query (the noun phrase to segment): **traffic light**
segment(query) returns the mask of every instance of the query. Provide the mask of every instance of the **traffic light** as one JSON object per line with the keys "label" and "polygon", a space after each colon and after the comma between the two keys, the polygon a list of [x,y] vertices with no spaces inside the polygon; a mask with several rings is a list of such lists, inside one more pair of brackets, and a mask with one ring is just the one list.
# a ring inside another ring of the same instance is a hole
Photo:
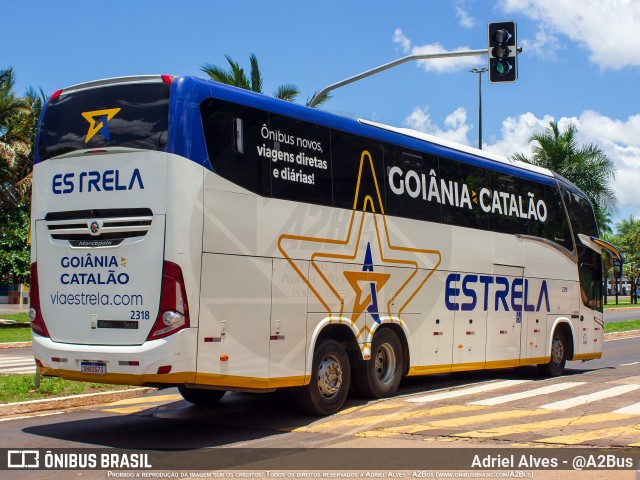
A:
{"label": "traffic light", "polygon": [[516,23],[512,21],[506,22],[499,22],[489,23],[488,29],[489,78],[492,83],[501,82],[513,82],[517,80],[517,50]]}

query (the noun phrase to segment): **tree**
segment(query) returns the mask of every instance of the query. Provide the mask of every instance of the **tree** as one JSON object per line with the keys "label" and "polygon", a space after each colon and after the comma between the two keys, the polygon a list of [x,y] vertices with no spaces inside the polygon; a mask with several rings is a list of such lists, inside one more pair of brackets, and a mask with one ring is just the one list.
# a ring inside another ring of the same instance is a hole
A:
{"label": "tree", "polygon": [[628,278],[631,286],[631,303],[638,303],[638,296],[636,291],[640,286],[640,221],[631,216],[628,220],[623,220],[616,225],[616,235],[611,238],[611,242],[620,250],[624,258],[623,275]]}
{"label": "tree", "polygon": [[24,281],[29,278],[31,260],[30,259],[30,249],[28,244],[28,240],[30,225],[30,215],[29,206],[22,202],[10,209],[0,211],[0,283],[6,284],[20,281]]}
{"label": "tree", "polygon": [[[228,55],[224,55],[229,65],[228,70],[218,66],[210,64],[206,64],[202,65],[201,71],[205,73],[213,80],[221,83],[238,87],[259,93],[263,93],[263,78],[260,71],[257,58],[252,52],[250,55],[250,71],[248,76],[240,65]],[[296,100],[300,92],[297,86],[293,84],[283,84],[277,88],[273,95],[274,97],[292,102]],[[317,105],[321,105],[331,98],[330,95],[324,94]],[[307,100],[306,105],[310,103],[312,97]]]}
{"label": "tree", "polygon": [[28,241],[30,226],[30,196],[36,132],[38,120],[45,101],[45,96],[41,89],[38,93],[33,89],[28,89],[24,96],[20,97],[13,92],[15,81],[13,69],[0,70],[0,282],[7,283],[26,280],[29,276],[30,262],[30,252]]}
{"label": "tree", "polygon": [[571,124],[561,133],[556,122],[550,122],[549,127],[543,132],[532,135],[528,141],[537,143],[533,147],[533,154],[531,158],[521,153],[513,154],[513,159],[537,165],[555,171],[572,182],[585,193],[593,205],[599,229],[603,231],[610,231],[609,225],[612,213],[615,209],[617,201],[611,183],[615,176],[615,168],[614,164],[599,147],[593,144],[579,146],[576,138],[577,132],[575,125]]}

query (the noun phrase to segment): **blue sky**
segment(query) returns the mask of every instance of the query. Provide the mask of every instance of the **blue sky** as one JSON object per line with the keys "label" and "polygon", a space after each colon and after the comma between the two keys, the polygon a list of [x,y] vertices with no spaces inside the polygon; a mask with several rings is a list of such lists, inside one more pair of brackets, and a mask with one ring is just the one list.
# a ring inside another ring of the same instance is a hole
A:
{"label": "blue sky", "polygon": [[[550,120],[578,125],[581,142],[598,144],[615,162],[618,169],[615,184],[619,205],[616,219],[640,214],[640,95],[640,2],[629,0],[473,0],[348,1],[328,0],[313,2],[284,0],[269,2],[111,0],[107,2],[35,1],[3,4],[5,47],[0,55],[0,67],[13,66],[18,76],[17,89],[21,93],[27,86],[40,87],[48,94],[60,88],[90,80],[123,75],[159,73],[201,75],[200,68],[205,62],[224,66],[226,53],[248,68],[248,54],[256,53],[264,78],[264,93],[272,93],[280,83],[293,83],[299,87],[302,101],[325,86],[403,56],[414,53],[486,48],[488,22],[514,19],[518,25],[518,44],[525,50],[519,58],[519,80],[512,84],[490,84],[483,75],[483,148],[505,155],[530,151],[529,135],[543,130]],[[478,76],[467,71],[487,64],[486,56],[449,61],[412,62],[337,90],[324,108],[333,112],[421,130],[476,147],[477,143]]]}

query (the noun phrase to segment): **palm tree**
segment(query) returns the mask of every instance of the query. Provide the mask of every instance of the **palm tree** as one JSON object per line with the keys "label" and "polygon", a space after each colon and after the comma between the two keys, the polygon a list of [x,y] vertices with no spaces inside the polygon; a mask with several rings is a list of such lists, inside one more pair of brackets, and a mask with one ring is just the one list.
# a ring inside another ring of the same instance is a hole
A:
{"label": "palm tree", "polygon": [[[255,54],[250,53],[250,71],[248,77],[242,67],[228,55],[224,55],[229,65],[228,70],[218,66],[210,64],[206,64],[202,65],[201,71],[207,74],[211,79],[220,83],[226,84],[253,91],[259,93],[263,93],[263,80]],[[277,88],[273,95],[274,97],[293,102],[297,98],[300,93],[298,87],[293,84],[283,84]],[[324,104],[330,97],[330,95],[324,95],[316,105]],[[309,98],[306,105],[310,102]]]}
{"label": "palm tree", "polygon": [[0,210],[10,209],[22,202],[29,203],[33,162],[33,155],[37,124],[39,116],[45,101],[45,94],[29,88],[24,97],[17,97],[13,92],[15,78],[12,69],[0,70]]}
{"label": "palm tree", "polygon": [[585,193],[594,207],[597,222],[600,230],[610,232],[611,213],[615,210],[617,201],[611,183],[615,176],[615,165],[598,146],[591,144],[584,146],[579,146],[576,138],[577,132],[575,125],[571,124],[561,132],[556,122],[550,122],[549,127],[543,132],[532,135],[528,141],[537,143],[533,148],[533,154],[531,158],[521,153],[517,153],[511,158],[553,170],[572,182]]}

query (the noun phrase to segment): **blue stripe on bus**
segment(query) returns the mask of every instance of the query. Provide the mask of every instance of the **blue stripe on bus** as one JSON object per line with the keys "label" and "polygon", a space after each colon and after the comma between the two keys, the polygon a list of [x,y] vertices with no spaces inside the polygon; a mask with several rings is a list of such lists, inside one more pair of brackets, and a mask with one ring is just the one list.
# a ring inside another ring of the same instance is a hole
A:
{"label": "blue stripe on bus", "polygon": [[249,91],[194,77],[176,77],[173,82],[170,105],[170,125],[177,121],[184,122],[183,128],[192,135],[183,136],[174,128],[170,128],[169,140],[167,146],[168,151],[186,157],[208,169],[213,170],[209,161],[204,138],[199,106],[201,102],[211,97],[243,105],[349,133],[431,154],[544,184],[556,186],[555,180],[551,177],[454,149],[360,123],[354,120]]}

